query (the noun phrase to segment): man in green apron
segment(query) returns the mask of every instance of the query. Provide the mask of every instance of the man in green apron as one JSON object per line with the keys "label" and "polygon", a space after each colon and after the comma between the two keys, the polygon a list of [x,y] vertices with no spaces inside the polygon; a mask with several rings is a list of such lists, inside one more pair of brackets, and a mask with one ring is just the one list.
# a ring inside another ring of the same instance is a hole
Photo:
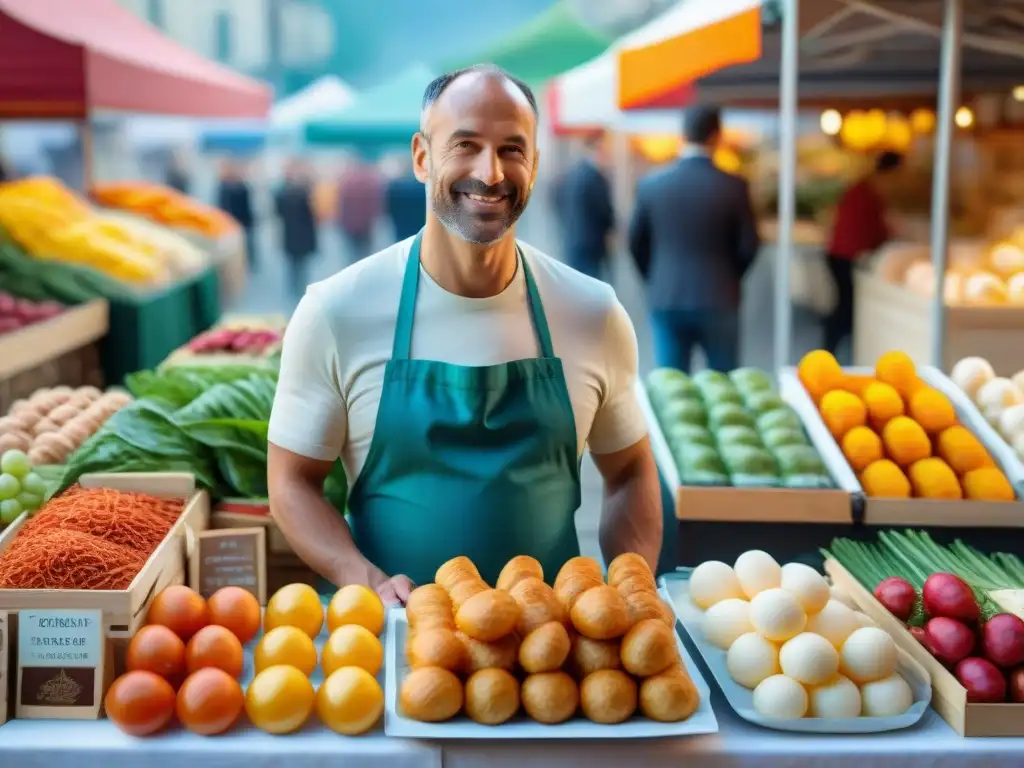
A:
{"label": "man in green apron", "polygon": [[[428,87],[412,152],[417,178],[426,185],[427,222],[423,232],[310,287],[288,326],[269,435],[268,465],[271,511],[298,555],[331,584],[369,584],[389,603],[403,602],[415,584],[431,582],[436,568],[452,556],[467,555],[491,584],[509,558],[523,553],[538,558],[550,579],[579,549],[574,518],[580,503],[581,452],[588,446],[605,483],[599,538],[605,559],[633,550],[655,566],[661,545],[662,525],[659,482],[636,397],[637,349],[632,324],[610,288],[514,240],[514,226],[529,200],[538,168],[536,100],[527,86],[494,67],[477,67],[440,77]],[[341,456],[351,485],[347,519],[324,502],[321,488],[334,460]]]}

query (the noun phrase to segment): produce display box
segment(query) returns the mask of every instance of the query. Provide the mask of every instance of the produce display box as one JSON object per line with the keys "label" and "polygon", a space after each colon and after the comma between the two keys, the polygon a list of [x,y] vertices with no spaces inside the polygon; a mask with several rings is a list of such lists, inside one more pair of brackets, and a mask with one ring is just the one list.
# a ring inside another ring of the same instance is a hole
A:
{"label": "produce display box", "polygon": [[99,343],[95,342],[66,353],[6,379],[0,379],[0,414],[6,414],[14,403],[20,399],[26,399],[39,389],[64,385],[76,388],[82,386],[93,386],[104,388],[104,378],[100,363]]}
{"label": "produce display box", "polygon": [[[995,528],[1024,528],[1024,485],[1019,462],[1003,463],[1005,450],[994,441],[994,430],[975,431],[975,423],[980,416],[974,407],[958,398],[950,398],[961,422],[971,429],[989,452],[1014,486],[1017,496],[1017,502],[999,502],[968,500],[947,500],[912,498],[884,498],[867,496],[837,442],[827,428],[813,400],[800,381],[794,367],[778,372],[780,394],[798,413],[826,465],[847,492],[863,499],[863,519],[858,521],[871,526]],[[955,386],[939,370],[929,367],[918,367],[918,374],[926,383],[946,393]],[[873,368],[853,367],[844,369],[845,373],[853,375],[872,375]]]}
{"label": "produce display box", "polygon": [[[19,610],[36,609],[99,610],[103,612],[107,645],[107,684],[125,671],[125,655],[130,639],[143,624],[152,598],[168,586],[187,583],[189,550],[194,546],[195,535],[209,528],[210,502],[206,491],[196,490],[194,476],[186,473],[112,473],[83,475],[78,482],[85,488],[107,488],[130,492],[145,493],[164,498],[181,498],[187,501],[180,517],[126,590],[56,590],[0,589],[0,611],[9,611],[16,625],[16,615]],[[24,513],[0,534],[0,555],[13,542],[21,526],[30,518]],[[11,636],[16,638],[16,626],[11,627]]]}
{"label": "produce display box", "polygon": [[[720,486],[712,487],[685,486],[681,484],[677,466],[643,384],[638,382],[636,386],[637,395],[647,423],[654,456],[664,479],[674,494],[676,519],[683,521],[699,521],[733,523],[848,524],[852,521],[850,493],[845,489],[846,485],[833,473],[833,479],[839,487],[835,489],[804,489]],[[815,448],[821,453],[820,438],[808,429],[808,434]]]}
{"label": "produce display box", "polygon": [[[864,270],[857,270],[855,276],[855,311],[853,341],[853,357],[855,365],[872,365],[883,354],[893,349],[901,349],[919,366],[930,365],[933,339],[932,300],[901,285],[894,284],[881,275]],[[942,368],[947,371],[960,359],[970,356],[980,356],[988,360],[1000,376],[1010,376],[1024,368],[1024,307],[996,306],[991,307],[946,305],[946,329]]]}
{"label": "produce display box", "polygon": [[824,567],[836,586],[849,594],[865,613],[892,637],[898,646],[926,669],[932,680],[932,706],[947,723],[963,737],[1024,737],[1024,704],[981,704],[968,702],[966,690],[946,667],[920,644],[899,620],[895,617],[858,581],[837,561],[829,559]]}
{"label": "produce display box", "polygon": [[[161,363],[161,367],[180,365],[201,365],[218,366],[243,364],[263,364],[272,365],[275,356],[280,352],[282,341],[278,341],[266,347],[260,355],[229,352],[194,352],[189,347],[194,338],[173,352]],[[220,330],[249,330],[258,331],[265,330],[283,334],[288,319],[281,315],[235,315],[225,316],[205,333],[211,333]]]}
{"label": "produce display box", "polygon": [[48,320],[33,324],[16,331],[0,335],[0,380],[6,380],[74,350],[88,345],[105,336],[110,328],[109,306],[107,300],[97,299],[78,306],[70,307],[60,314]]}
{"label": "produce display box", "polygon": [[211,517],[211,529],[263,527],[267,529],[267,543],[268,553],[272,555],[295,555],[292,549],[271,516],[268,499],[225,499],[213,506]]}

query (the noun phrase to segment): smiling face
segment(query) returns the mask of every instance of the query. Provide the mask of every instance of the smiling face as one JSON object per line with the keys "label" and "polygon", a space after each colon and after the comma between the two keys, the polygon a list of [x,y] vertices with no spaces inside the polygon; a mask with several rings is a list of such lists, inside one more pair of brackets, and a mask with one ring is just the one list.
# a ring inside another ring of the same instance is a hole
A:
{"label": "smiling face", "polygon": [[515,84],[493,73],[471,72],[458,77],[424,113],[421,131],[413,140],[413,156],[417,178],[427,185],[430,211],[448,231],[469,242],[486,245],[501,239],[513,226],[525,209],[532,190],[537,168],[536,116],[526,97]]}

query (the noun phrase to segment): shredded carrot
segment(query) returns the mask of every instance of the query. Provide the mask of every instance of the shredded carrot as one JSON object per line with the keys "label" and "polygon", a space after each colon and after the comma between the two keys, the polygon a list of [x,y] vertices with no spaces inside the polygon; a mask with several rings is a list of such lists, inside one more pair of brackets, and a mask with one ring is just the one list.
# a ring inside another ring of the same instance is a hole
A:
{"label": "shredded carrot", "polygon": [[47,503],[31,520],[24,524],[9,547],[0,556],[0,588],[41,589],[126,589],[179,517],[183,506],[181,500],[165,500],[144,494],[102,489],[86,489],[76,486]]}

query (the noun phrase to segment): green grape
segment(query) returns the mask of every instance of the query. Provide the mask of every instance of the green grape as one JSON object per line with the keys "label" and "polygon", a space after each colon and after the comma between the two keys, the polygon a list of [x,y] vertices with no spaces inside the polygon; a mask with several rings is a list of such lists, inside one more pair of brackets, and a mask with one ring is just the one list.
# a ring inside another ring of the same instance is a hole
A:
{"label": "green grape", "polygon": [[39,475],[34,472],[29,472],[21,481],[21,490],[41,498],[45,496],[46,492],[46,486],[44,480]]}
{"label": "green grape", "polygon": [[24,510],[30,511],[38,508],[42,502],[42,497],[23,491],[17,495],[16,500]]}
{"label": "green grape", "polygon": [[19,450],[9,450],[0,457],[0,472],[6,473],[14,476],[19,479],[24,477],[31,472],[32,466],[26,454]]}
{"label": "green grape", "polygon": [[8,525],[15,521],[22,512],[22,508],[19,502],[15,499],[7,499],[0,502],[0,522],[4,525]]}
{"label": "green grape", "polygon": [[21,485],[16,477],[10,474],[0,474],[0,500],[5,500],[14,498],[17,494],[21,492]]}

